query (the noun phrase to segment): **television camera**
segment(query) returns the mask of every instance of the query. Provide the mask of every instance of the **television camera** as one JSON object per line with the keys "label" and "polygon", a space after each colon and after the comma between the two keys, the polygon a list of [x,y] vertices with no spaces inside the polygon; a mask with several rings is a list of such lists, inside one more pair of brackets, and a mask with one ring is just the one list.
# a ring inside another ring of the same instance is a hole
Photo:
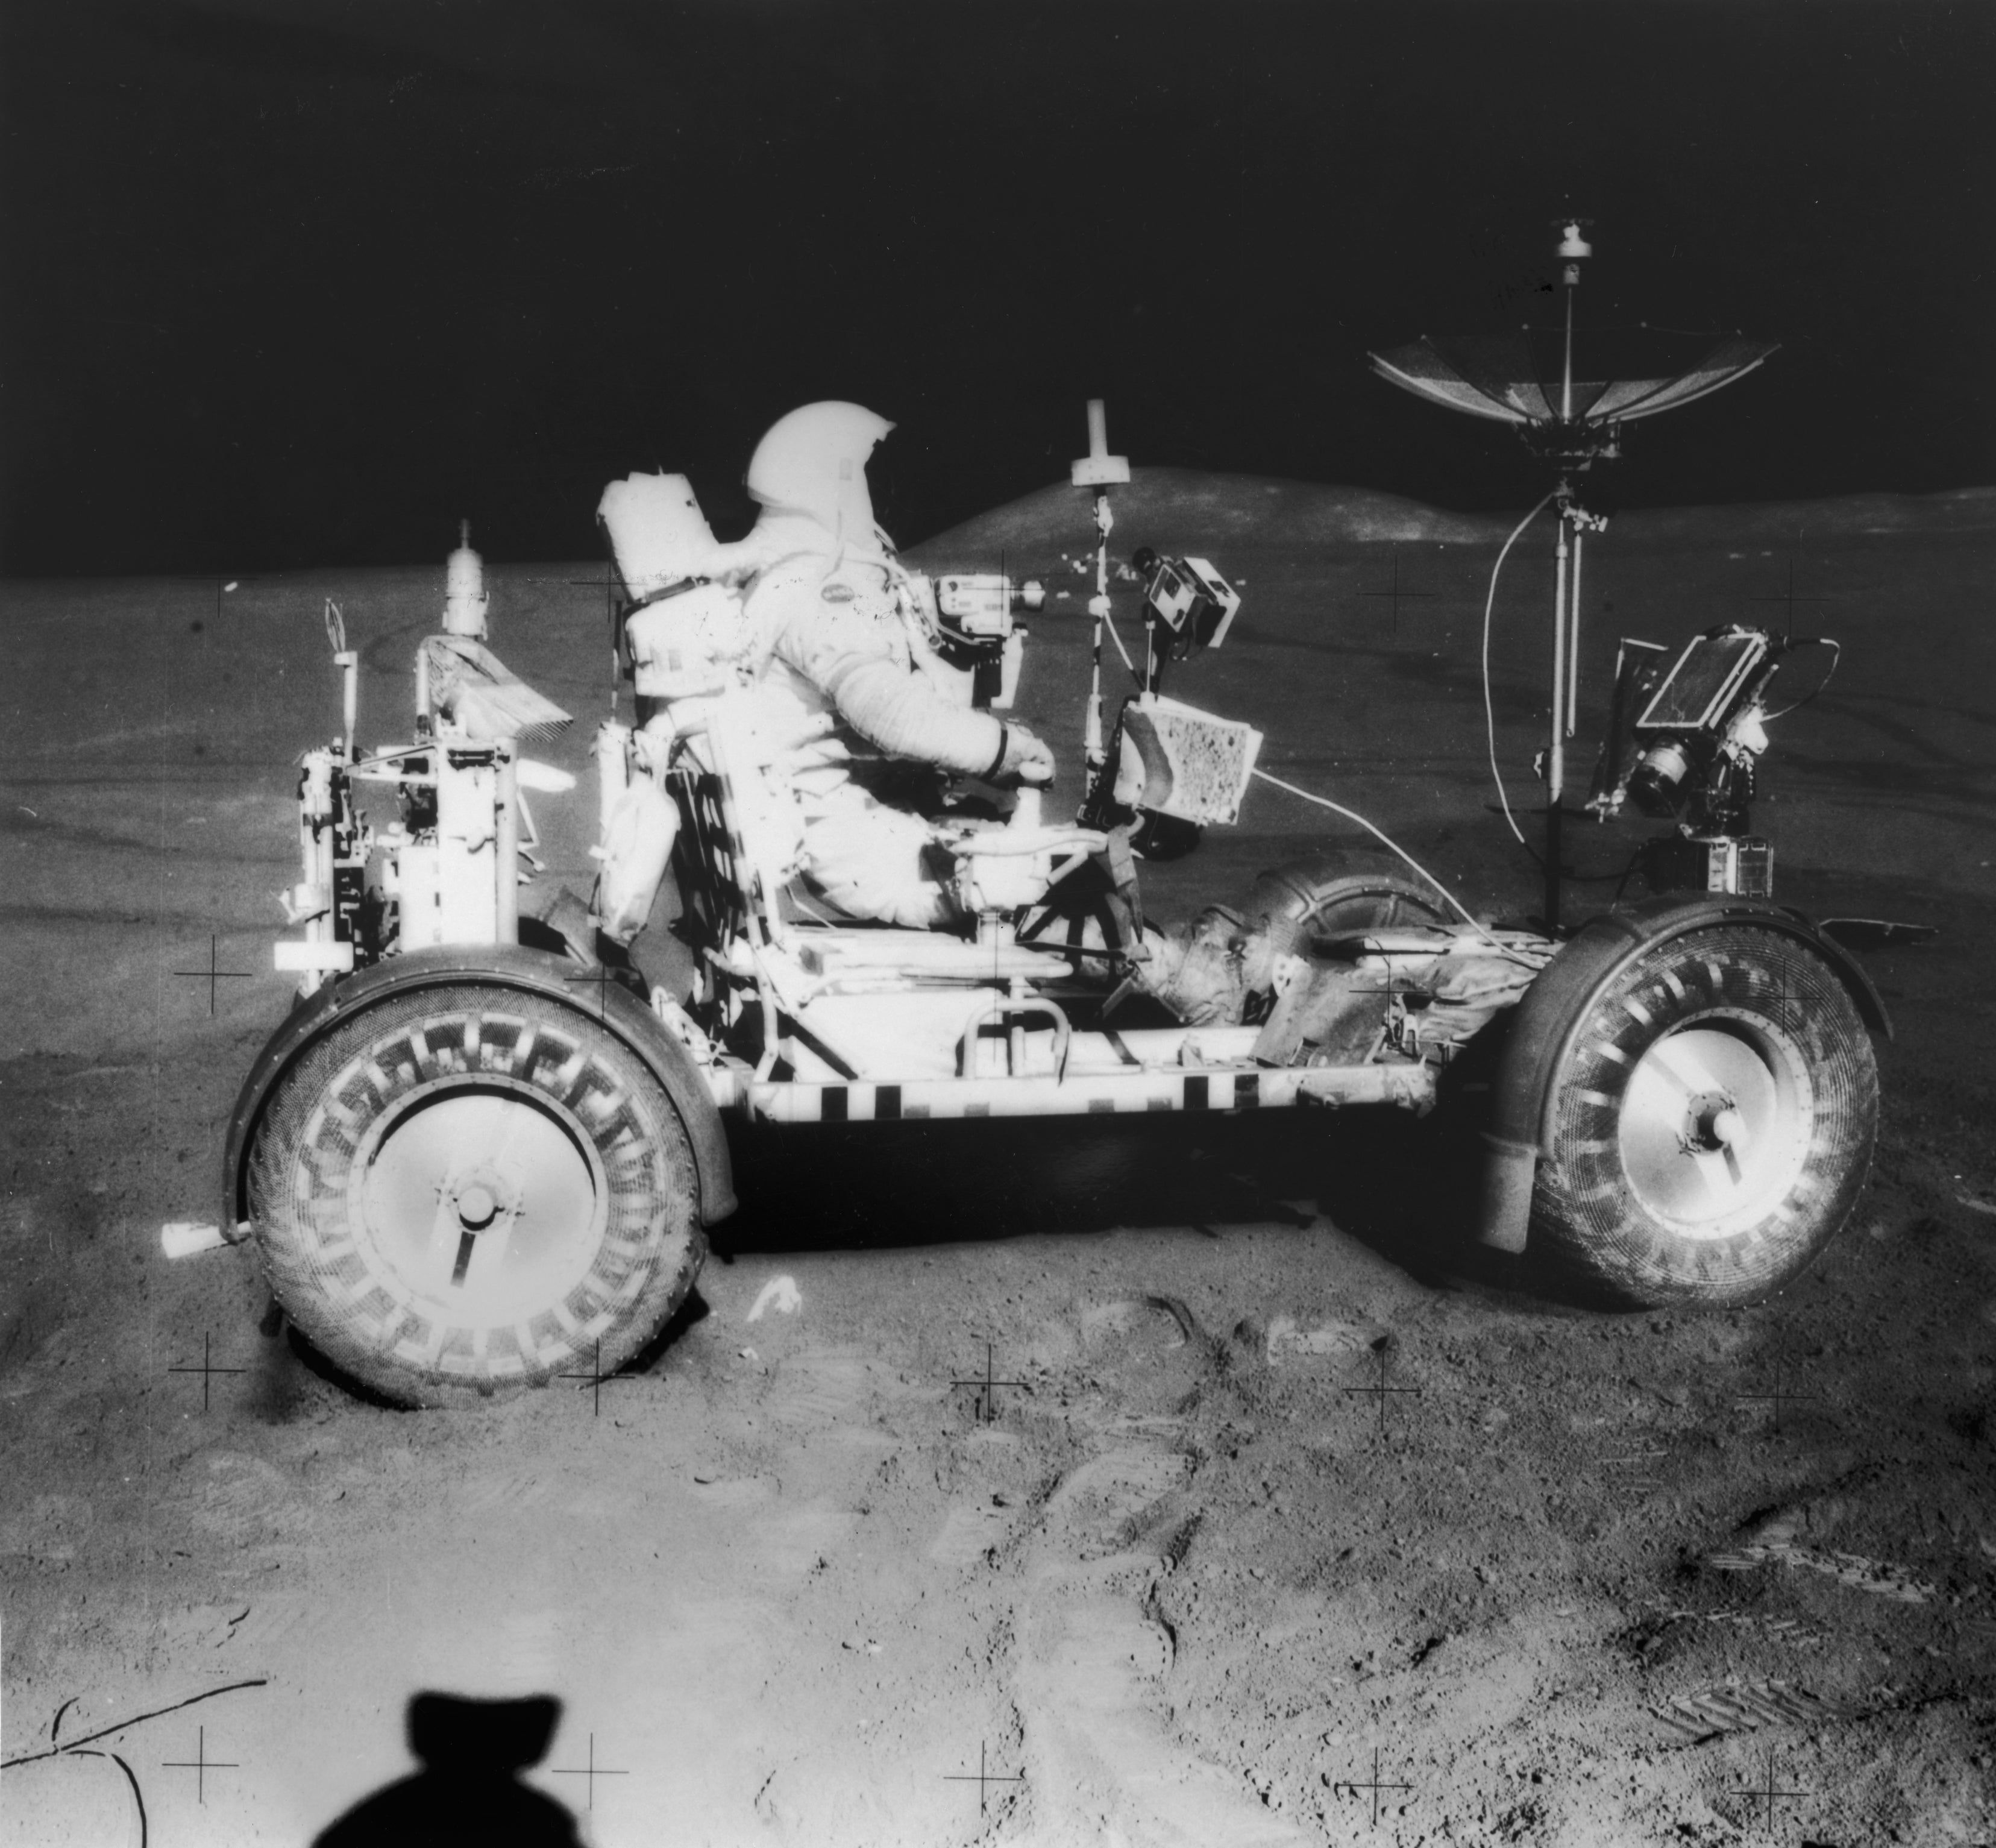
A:
{"label": "television camera", "polygon": [[1839,645],[1826,638],[1794,639],[1748,625],[1722,624],[1694,637],[1667,666],[1664,645],[1625,638],[1619,648],[1609,724],[1586,807],[1602,821],[1619,813],[1625,800],[1643,817],[1678,822],[1677,833],[1645,843],[1638,860],[1653,890],[1691,890],[1761,897],[1772,896],[1772,848],[1766,838],[1750,834],[1750,805],[1756,793],[1757,761],[1768,746],[1767,723],[1807,700],[1770,714],[1767,692],[1784,659],[1806,648],[1828,647],[1833,672]]}
{"label": "television camera", "polygon": [[1144,652],[1137,693],[1126,699],[1104,762],[1095,769],[1081,814],[1084,826],[1126,830],[1131,849],[1141,857],[1166,861],[1191,851],[1207,824],[1234,821],[1262,740],[1259,732],[1165,697],[1161,690],[1168,662],[1182,662],[1223,643],[1241,601],[1239,592],[1204,557],[1165,557],[1148,546],[1134,552],[1130,563],[1143,584]]}

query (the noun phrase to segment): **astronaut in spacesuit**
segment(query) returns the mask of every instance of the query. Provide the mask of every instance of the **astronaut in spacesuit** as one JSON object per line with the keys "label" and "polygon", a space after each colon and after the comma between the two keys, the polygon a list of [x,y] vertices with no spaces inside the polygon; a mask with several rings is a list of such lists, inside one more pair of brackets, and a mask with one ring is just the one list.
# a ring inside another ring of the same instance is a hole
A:
{"label": "astronaut in spacesuit", "polygon": [[800,741],[786,755],[789,781],[803,817],[803,870],[808,883],[844,914],[924,929],[948,923],[959,914],[948,855],[936,847],[921,811],[940,796],[938,772],[1005,785],[1050,782],[1055,766],[1048,748],[1024,725],[954,701],[924,670],[929,652],[922,603],[875,519],[865,469],[874,447],[894,426],[857,404],[823,401],[790,412],[766,434],[751,459],[745,484],[762,510],[749,537],[714,562],[738,576],[749,566],[744,611],[761,664],[757,690],[764,723]]}
{"label": "astronaut in spacesuit", "polygon": [[[859,405],[832,401],[807,405],[778,420],[753,453],[745,483],[762,511],[746,539],[714,542],[682,477],[649,483],[650,494],[671,503],[660,578],[712,584],[730,612],[724,653],[751,680],[750,702],[765,762],[782,764],[782,809],[801,833],[797,862],[809,885],[845,915],[920,929],[947,925],[962,915],[948,854],[937,845],[927,820],[949,776],[969,776],[997,785],[1048,783],[1055,768],[1049,748],[1024,725],[965,704],[946,672],[931,677],[931,613],[876,521],[865,472],[869,456],[893,425]],[[675,820],[655,781],[640,778],[628,790],[621,822],[610,824],[594,910],[611,940],[627,945],[643,927],[663,874]],[[1169,934],[1148,929],[1134,945],[1137,984],[1194,1021],[1238,1016],[1238,955],[1205,917]],[[655,839],[641,848],[639,817],[652,811]],[[603,504],[614,532],[617,484]],[[651,581],[618,551],[628,577]],[[641,715],[647,663],[638,648]]]}

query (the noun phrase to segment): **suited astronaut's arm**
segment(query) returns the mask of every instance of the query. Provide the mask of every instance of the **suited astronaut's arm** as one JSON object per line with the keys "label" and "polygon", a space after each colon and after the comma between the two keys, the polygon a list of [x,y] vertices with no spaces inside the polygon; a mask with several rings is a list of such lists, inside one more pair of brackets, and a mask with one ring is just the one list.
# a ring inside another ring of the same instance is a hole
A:
{"label": "suited astronaut's arm", "polygon": [[814,583],[768,586],[772,597],[782,599],[773,653],[828,697],[852,730],[889,755],[923,762],[961,775],[989,776],[997,773],[1005,758],[1008,734],[1006,724],[989,713],[958,706],[945,700],[890,648],[876,620],[856,604],[827,604]]}

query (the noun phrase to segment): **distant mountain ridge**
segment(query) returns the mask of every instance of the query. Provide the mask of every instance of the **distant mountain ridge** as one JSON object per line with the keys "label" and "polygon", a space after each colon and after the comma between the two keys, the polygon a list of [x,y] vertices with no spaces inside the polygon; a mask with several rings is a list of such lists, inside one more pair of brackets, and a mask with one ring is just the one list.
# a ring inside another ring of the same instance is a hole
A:
{"label": "distant mountain ridge", "polygon": [[[1431,543],[1499,544],[1524,512],[1458,514],[1375,490],[1168,467],[1137,467],[1130,484],[1111,490],[1116,522],[1111,545],[1120,557],[1147,543],[1181,551],[1220,546]],[[1634,542],[1767,539],[1793,542],[1797,537],[1996,530],[1996,486],[1917,495],[1874,492],[1824,500],[1630,510],[1612,516],[1619,535]],[[974,518],[910,549],[937,557],[1089,550],[1093,535],[1087,495],[1067,484],[1055,484]]]}

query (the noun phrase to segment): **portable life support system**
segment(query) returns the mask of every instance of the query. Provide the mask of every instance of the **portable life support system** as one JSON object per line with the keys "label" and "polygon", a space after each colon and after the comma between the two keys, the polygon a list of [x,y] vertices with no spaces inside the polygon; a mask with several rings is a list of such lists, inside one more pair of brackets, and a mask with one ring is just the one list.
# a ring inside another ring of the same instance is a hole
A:
{"label": "portable life support system", "polygon": [[744,681],[750,640],[736,590],[706,576],[720,550],[685,476],[637,473],[607,487],[597,511],[627,593],[615,644],[629,666],[638,702],[637,730],[611,720],[599,728],[594,748],[599,784],[601,843],[593,852],[601,864],[592,910],[600,928],[613,941],[628,945],[645,925],[669,864],[680,824],[678,810],[665,790],[665,776],[680,727],[697,711]]}

